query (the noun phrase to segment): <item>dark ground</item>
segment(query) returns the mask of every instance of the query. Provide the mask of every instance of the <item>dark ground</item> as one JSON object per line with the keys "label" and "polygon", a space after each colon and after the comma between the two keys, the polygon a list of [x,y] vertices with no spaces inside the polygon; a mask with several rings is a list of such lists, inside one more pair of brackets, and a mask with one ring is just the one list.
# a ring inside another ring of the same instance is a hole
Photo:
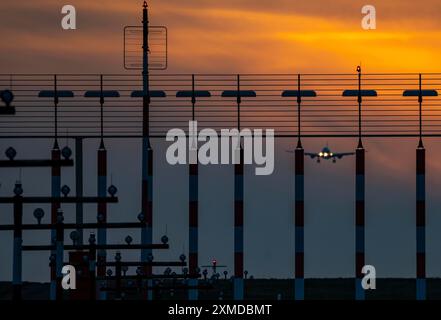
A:
{"label": "dark ground", "polygon": [[[354,300],[354,279],[306,279],[305,284],[305,300]],[[249,279],[245,281],[245,298],[248,300],[276,300],[279,294],[283,300],[289,300],[293,299],[293,280]],[[377,279],[377,289],[368,291],[366,297],[369,300],[415,300],[415,279]],[[200,300],[217,300],[221,296],[227,300],[232,299],[232,282],[229,280],[219,280],[214,285],[213,289],[200,291]],[[23,287],[23,299],[28,300],[47,300],[49,296],[49,284],[35,283],[24,282]],[[428,300],[441,300],[441,279],[427,279],[427,296]],[[156,299],[165,300],[184,300],[186,296],[184,290],[176,290],[172,294],[165,292],[156,295]],[[12,283],[0,282],[0,300],[7,300],[11,299]],[[126,293],[125,298],[129,300],[134,299],[138,299],[139,295],[135,293]]]}

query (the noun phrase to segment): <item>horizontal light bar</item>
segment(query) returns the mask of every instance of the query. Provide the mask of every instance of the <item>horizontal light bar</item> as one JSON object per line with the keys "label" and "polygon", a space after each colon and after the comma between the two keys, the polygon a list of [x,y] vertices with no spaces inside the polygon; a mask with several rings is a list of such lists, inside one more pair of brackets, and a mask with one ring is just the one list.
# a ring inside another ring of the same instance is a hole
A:
{"label": "horizontal light bar", "polygon": [[316,97],[317,95],[315,91],[311,90],[299,90],[301,91],[295,90],[287,90],[282,92],[282,97]]}
{"label": "horizontal light bar", "polygon": [[360,96],[367,97],[375,97],[377,96],[377,92],[374,90],[346,90],[343,92],[343,96],[346,97],[356,97]]}
{"label": "horizontal light bar", "polygon": [[97,90],[95,91],[86,91],[84,97],[88,98],[92,98],[111,97],[115,98],[120,97],[120,95],[118,91],[111,90],[109,91],[103,91]]}
{"label": "horizontal light bar", "polygon": [[69,98],[74,97],[74,93],[71,91],[67,90],[53,91],[49,90],[39,91],[38,97],[45,98],[52,98],[56,96],[56,97],[63,98]]}
{"label": "horizontal light bar", "polygon": [[231,90],[227,90],[222,93],[222,97],[255,97],[257,96],[255,91],[249,90],[239,91]]}
{"label": "horizontal light bar", "polygon": [[186,91],[179,91],[176,93],[176,97],[180,98],[184,98],[201,97],[211,97],[211,93],[208,91],[196,91],[188,90]]}
{"label": "horizontal light bar", "polygon": [[[155,98],[164,98],[166,97],[166,93],[163,91],[158,90],[154,91],[149,91],[149,96]],[[138,91],[134,91],[131,93],[131,97],[134,98],[140,98],[144,97],[144,91],[140,90]]]}
{"label": "horizontal light bar", "polygon": [[435,90],[406,90],[403,92],[403,96],[415,96],[419,97],[420,95],[423,96],[438,96],[438,92]]}

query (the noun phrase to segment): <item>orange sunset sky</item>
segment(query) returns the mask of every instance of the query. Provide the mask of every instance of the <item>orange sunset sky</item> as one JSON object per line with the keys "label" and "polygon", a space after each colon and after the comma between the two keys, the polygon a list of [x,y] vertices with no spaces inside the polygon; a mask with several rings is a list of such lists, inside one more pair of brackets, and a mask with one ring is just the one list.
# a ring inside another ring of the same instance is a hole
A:
{"label": "orange sunset sky", "polygon": [[[151,25],[165,25],[168,29],[168,70],[154,73],[351,73],[355,75],[356,66],[361,63],[365,73],[426,72],[441,72],[441,0],[432,0],[149,0]],[[143,0],[0,0],[0,73],[131,73],[123,68],[123,30],[126,25],[141,25]],[[381,272],[381,277],[394,276],[415,277],[415,150],[418,142],[417,138],[402,139],[366,138],[366,178],[367,257]],[[305,201],[307,205],[306,258],[306,277],[336,277],[353,275],[354,229],[354,158],[345,158],[335,164],[306,160]],[[245,265],[255,277],[292,277],[293,266],[294,238],[293,210],[294,198],[293,155],[284,151],[295,148],[296,139],[278,139],[275,174],[264,178],[249,175],[246,179],[246,208],[247,220]],[[200,225],[201,262],[208,263],[215,257],[223,264],[233,266],[233,169],[227,166],[210,166],[201,170]],[[170,166],[165,162],[166,143],[157,138],[153,144],[155,149],[154,222],[155,239],[160,239],[165,229],[173,236],[171,249],[158,258],[176,258],[187,248],[188,200],[188,168],[184,166]],[[112,141],[106,138],[106,146],[110,151],[109,171],[119,189],[120,204],[109,209],[109,215],[116,220],[136,219],[140,206],[141,144],[137,141]],[[427,154],[427,233],[428,275],[440,276],[441,183],[441,145],[438,138],[424,138]],[[47,157],[53,140],[31,142],[1,139],[0,150],[4,150],[12,144],[26,157]],[[318,152],[327,142],[334,152],[352,152],[358,143],[356,139],[309,139],[303,141],[306,152]],[[28,258],[23,278],[39,281],[48,276],[47,255]],[[27,171],[23,178],[27,194],[44,194],[51,189],[48,182],[44,190],[40,184],[48,176]],[[85,145],[85,178],[96,176],[96,149],[99,141],[88,140]],[[67,4],[74,5],[77,12],[77,30],[64,31],[61,27],[61,8]],[[377,12],[377,30],[363,30],[361,26],[363,5],[375,5]],[[10,170],[2,174],[2,195],[9,195],[17,178],[17,171]],[[399,112],[413,112],[415,130],[418,104],[401,105],[401,96],[399,102],[394,102]],[[8,260],[12,257],[12,237],[3,233],[0,240]],[[0,280],[10,279],[11,263],[0,263]],[[96,194],[96,179],[90,178],[85,183],[85,194]],[[386,96],[379,91],[383,105],[395,98]],[[74,185],[74,170],[64,179]],[[89,217],[96,217],[95,207],[89,207]],[[425,110],[439,108],[437,100]],[[430,83],[439,90],[438,78]],[[439,118],[435,119],[434,130],[438,130]],[[12,216],[1,215],[2,222]],[[117,242],[124,238],[118,234]]]}
{"label": "orange sunset sky", "polygon": [[[437,72],[441,70],[440,48],[441,24],[441,2],[437,0],[385,0],[381,1],[351,0],[311,0],[307,1],[277,0],[268,1],[234,0],[213,1],[209,0],[149,0],[151,24],[167,26],[169,34],[169,72],[200,73],[220,72],[277,73],[353,72],[355,66],[361,62],[366,72]],[[123,26],[140,24],[142,1],[61,0],[15,1],[1,0],[0,5],[0,34],[1,42],[0,61],[1,73],[30,72],[123,72]],[[66,4],[75,5],[77,12],[77,30],[64,31],[61,27],[61,7]],[[377,30],[366,31],[361,28],[361,8],[369,3],[377,8]]]}

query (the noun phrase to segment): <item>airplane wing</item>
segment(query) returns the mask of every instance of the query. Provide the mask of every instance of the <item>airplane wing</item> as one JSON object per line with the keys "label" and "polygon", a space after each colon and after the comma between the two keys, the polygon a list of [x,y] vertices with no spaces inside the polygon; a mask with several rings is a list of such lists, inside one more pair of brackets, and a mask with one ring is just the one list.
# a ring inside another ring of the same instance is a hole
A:
{"label": "airplane wing", "polygon": [[335,157],[339,159],[340,159],[346,156],[351,156],[356,154],[353,152],[349,152],[351,153],[337,153],[332,156]]}

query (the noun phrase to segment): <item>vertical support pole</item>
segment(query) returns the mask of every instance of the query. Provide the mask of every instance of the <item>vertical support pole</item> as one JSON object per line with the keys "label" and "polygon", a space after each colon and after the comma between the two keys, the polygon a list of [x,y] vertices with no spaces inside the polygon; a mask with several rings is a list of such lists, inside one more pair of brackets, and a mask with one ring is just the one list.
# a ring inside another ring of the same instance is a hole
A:
{"label": "vertical support pole", "polygon": [[234,259],[234,300],[244,300],[244,281],[243,277],[244,273],[244,152],[241,145],[240,132],[241,128],[240,115],[241,93],[240,92],[240,76],[237,74],[237,122],[239,134],[238,137],[238,150],[239,155],[238,159],[235,163],[235,183],[234,187],[235,191],[234,222],[234,252],[235,250]]}
{"label": "vertical support pole", "polygon": [[422,139],[422,106],[421,73],[419,76],[419,88],[420,92],[419,99],[419,144],[416,151],[416,246],[417,250],[416,255],[417,264],[416,283],[416,300],[426,300],[426,249],[425,240],[426,242],[425,221],[426,207],[425,202],[426,198],[425,189],[425,148]]}
{"label": "vertical support pole", "polygon": [[362,286],[362,277],[363,279],[362,269],[365,264],[365,150],[362,146],[357,148],[356,153],[356,227],[355,225],[356,251],[355,265],[356,281],[355,285],[356,289],[356,293],[355,296],[356,300],[365,300],[365,292]]}
{"label": "vertical support pole", "polygon": [[[83,139],[80,137],[75,137],[75,177],[76,197],[83,197]],[[83,203],[76,203],[76,223],[79,224],[83,223]],[[83,229],[80,228],[76,230],[79,236],[78,242],[81,246],[83,243]]]}
{"label": "vertical support pole", "polygon": [[136,285],[139,293],[142,295],[143,289],[143,284],[142,273],[140,267],[138,267],[136,273]]}
{"label": "vertical support pole", "polygon": [[361,80],[361,67],[357,66],[358,78],[358,93],[359,137],[358,145],[356,151],[356,211],[355,240],[356,251],[355,258],[355,300],[365,300],[365,292],[362,286],[363,275],[362,270],[365,264],[365,150],[362,143],[362,103]]}
{"label": "vertical support pole", "polygon": [[[153,216],[152,212],[153,182],[153,151],[150,144],[149,133],[149,107],[150,103],[149,72],[148,50],[149,52],[148,36],[149,30],[148,9],[147,2],[144,0],[143,9],[143,66],[143,70],[142,74],[143,82],[143,131],[142,154],[142,213],[144,220],[144,225],[141,231],[141,244],[152,244],[152,239]],[[148,259],[148,256],[152,254],[152,249],[141,249],[141,261],[145,263]],[[150,301],[153,297],[151,288],[153,284],[152,280],[148,280],[147,297]],[[148,266],[144,268],[144,273],[148,276],[152,275],[152,267]]]}
{"label": "vertical support pole", "polygon": [[64,257],[64,231],[63,222],[64,218],[61,209],[58,209],[57,213],[56,230],[56,244],[55,242],[56,250],[56,300],[63,300],[62,277],[62,272]]}
{"label": "vertical support pole", "polygon": [[117,300],[121,300],[122,298],[122,288],[121,284],[122,272],[121,259],[121,255],[118,251],[115,256],[115,299]]}
{"label": "vertical support pole", "polygon": [[[144,149],[145,157],[146,161],[144,162],[146,167],[143,170],[143,176],[145,180],[143,182],[143,212],[146,212],[145,218],[141,232],[141,244],[152,244],[152,234],[153,216],[152,212],[153,180],[153,151],[149,145],[147,149]],[[148,261],[149,256],[153,254],[151,249],[141,249],[141,261],[143,262]],[[152,276],[152,266],[149,265],[144,268],[144,273],[148,276]],[[148,289],[147,293],[148,297],[147,298],[151,301],[153,291]],[[153,282],[150,278],[147,282],[148,284],[148,288],[152,288]]]}
{"label": "vertical support pole", "polygon": [[298,141],[295,153],[295,293],[295,300],[304,300],[304,150],[301,141],[301,104],[300,81],[300,75],[298,75],[298,94],[297,99],[298,111]]}
{"label": "vertical support pole", "polygon": [[16,195],[15,197],[17,201],[14,202],[14,232],[13,255],[13,300],[22,300],[22,226],[23,208],[23,204],[21,201],[21,195]]}
{"label": "vertical support pole", "polygon": [[243,277],[244,271],[244,228],[243,230],[244,222],[244,163],[244,153],[241,146],[239,151],[240,155],[240,163],[235,164],[235,197],[234,220],[235,225],[234,234],[234,247],[235,251],[234,260],[234,300],[244,300],[244,281]]}
{"label": "vertical support pole", "polygon": [[[61,179],[60,175],[61,171],[59,165],[55,164],[52,168],[51,194],[52,197],[60,197],[61,183]],[[55,264],[52,264],[51,269],[50,298],[51,300],[55,300],[56,296],[56,279]],[[57,212],[60,207],[60,203],[51,203],[51,224],[55,225],[57,220]],[[52,151],[52,160],[59,161],[60,159],[60,150],[57,142],[56,142]],[[56,235],[56,230],[52,229],[51,232],[51,243],[55,245]],[[51,254],[56,256],[56,252],[53,250]]]}
{"label": "vertical support pole", "polygon": [[[98,171],[97,192],[99,197],[106,197],[107,193],[107,151],[105,147],[103,136],[103,121],[104,117],[103,112],[104,98],[102,93],[103,91],[103,79],[101,75],[100,81],[101,85],[100,112],[101,110],[101,139],[98,154],[97,173]],[[106,273],[106,269],[105,265],[106,259],[106,250],[99,249],[98,254],[98,266],[97,273],[98,277],[105,277]],[[107,205],[104,201],[97,204],[97,220],[98,224],[105,224],[107,221]],[[97,231],[98,233],[98,245],[104,245],[107,243],[107,231],[105,227],[99,227]],[[100,300],[107,300],[107,292],[102,290],[100,293]],[[102,281],[102,286],[105,286],[105,281]]]}
{"label": "vertical support pole", "polygon": [[[57,113],[59,98],[58,100],[57,87],[57,77],[55,74],[54,79],[54,126],[55,124],[54,132],[55,138],[51,156],[51,158],[56,164],[52,166],[51,173],[51,197],[60,197],[61,193],[61,169],[59,163],[61,156],[61,152],[59,148],[57,133],[58,135],[58,124]],[[56,297],[57,287],[56,276],[56,263],[51,263],[51,271],[50,294],[50,299],[55,301]],[[60,203],[55,203],[55,202],[51,204],[51,224],[55,225],[57,222],[57,212],[60,207]],[[56,239],[56,230],[52,229],[51,232],[51,243],[55,245]],[[56,251],[52,249],[51,256],[56,258]]]}
{"label": "vertical support pole", "polygon": [[[107,179],[107,152],[103,143],[98,150],[98,197],[106,197]],[[105,265],[106,259],[106,250],[99,249],[98,252],[98,262],[97,275],[100,277],[105,277],[106,273],[106,269]],[[97,205],[98,212],[97,219],[99,225],[107,223],[107,207],[106,203],[99,202]],[[107,242],[107,231],[105,227],[99,227],[97,231],[98,233],[98,245],[105,245]],[[107,296],[107,292],[101,290],[100,295],[100,300],[106,300]]]}
{"label": "vertical support pole", "polygon": [[416,258],[417,262],[416,285],[416,300],[426,300],[426,271],[425,264],[426,266],[425,229],[425,147],[418,147],[416,151],[416,190],[417,194],[416,205],[416,239],[417,247]]}
{"label": "vertical support pole", "polygon": [[96,242],[95,234],[91,232],[89,239],[89,246],[90,244],[89,253],[89,270],[90,284],[90,288],[89,299],[93,301],[96,300],[96,261],[97,257]]}
{"label": "vertical support pole", "polygon": [[[191,277],[197,275],[198,261],[198,151],[197,138],[196,134],[197,130],[195,127],[195,105],[196,101],[195,94],[195,79],[193,74],[192,76],[192,90],[193,94],[192,99],[192,121],[193,121],[189,138],[190,139],[189,162],[189,272],[190,278],[188,282],[190,286],[197,287],[198,279]],[[189,289],[188,296],[189,300],[198,300],[198,289]]]}
{"label": "vertical support pole", "polygon": [[304,150],[300,144],[295,151],[295,300],[304,300]]}

